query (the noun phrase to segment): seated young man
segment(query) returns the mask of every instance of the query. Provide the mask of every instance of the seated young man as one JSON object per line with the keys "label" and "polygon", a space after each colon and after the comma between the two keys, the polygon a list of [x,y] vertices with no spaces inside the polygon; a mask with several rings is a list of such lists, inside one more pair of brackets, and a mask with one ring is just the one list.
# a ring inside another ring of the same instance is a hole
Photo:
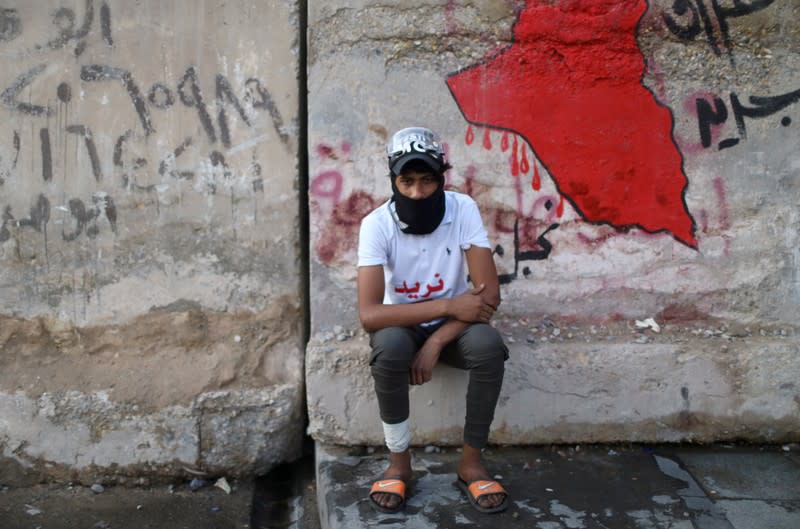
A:
{"label": "seated young man", "polygon": [[[375,482],[369,496],[374,507],[389,513],[404,508],[405,488],[412,475],[409,442],[409,385],[420,385],[432,380],[432,370],[439,360],[469,371],[462,457],[457,472],[457,483],[475,508],[483,512],[497,512],[507,508],[507,495],[500,484],[492,480],[481,462],[481,450],[486,444],[501,387],[508,351],[497,331],[488,323],[500,301],[499,284],[489,242],[475,201],[467,195],[444,190],[444,172],[450,168],[437,135],[428,129],[416,127],[395,132],[387,147],[392,198],[362,219],[358,252],[358,306],[362,327],[372,335],[370,364],[391,463],[381,479]],[[468,273],[473,287],[467,284]]]}

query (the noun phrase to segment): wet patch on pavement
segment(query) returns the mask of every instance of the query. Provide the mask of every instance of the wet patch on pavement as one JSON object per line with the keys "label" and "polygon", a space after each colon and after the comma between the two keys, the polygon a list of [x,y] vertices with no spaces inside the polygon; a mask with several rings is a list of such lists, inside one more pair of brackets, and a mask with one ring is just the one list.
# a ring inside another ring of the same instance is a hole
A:
{"label": "wet patch on pavement", "polygon": [[373,510],[367,497],[371,483],[380,476],[388,462],[385,451],[370,453],[318,445],[317,478],[321,493],[319,500],[323,528],[368,527],[468,527],[500,529],[507,527],[528,527],[538,529],[647,529],[651,528],[692,529],[692,514],[677,492],[687,486],[681,479],[665,474],[656,462],[654,450],[644,447],[604,447],[598,446],[494,448],[486,450],[484,460],[489,471],[510,493],[510,508],[501,514],[487,515],[475,511],[453,484],[460,455],[454,448],[432,453],[415,450],[412,464],[415,474],[405,512],[397,514],[383,514]]}

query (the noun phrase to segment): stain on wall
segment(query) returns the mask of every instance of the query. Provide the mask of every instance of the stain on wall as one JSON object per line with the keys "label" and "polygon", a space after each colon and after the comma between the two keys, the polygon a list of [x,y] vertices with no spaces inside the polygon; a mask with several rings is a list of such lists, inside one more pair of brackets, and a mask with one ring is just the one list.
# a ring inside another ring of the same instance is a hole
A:
{"label": "stain on wall", "polygon": [[80,479],[109,467],[175,474],[183,466],[262,472],[275,462],[296,457],[302,432],[302,301],[299,224],[298,115],[298,5],[290,0],[265,3],[211,1],[24,0],[3,2],[0,12],[0,252],[0,402],[5,403],[0,435],[0,459],[17,463],[42,477]]}

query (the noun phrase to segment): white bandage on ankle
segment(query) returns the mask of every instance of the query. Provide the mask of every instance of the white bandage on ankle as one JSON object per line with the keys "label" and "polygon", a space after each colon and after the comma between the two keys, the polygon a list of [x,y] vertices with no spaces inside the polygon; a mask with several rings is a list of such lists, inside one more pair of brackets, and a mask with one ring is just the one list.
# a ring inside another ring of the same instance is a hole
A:
{"label": "white bandage on ankle", "polygon": [[383,423],[383,429],[387,448],[392,452],[396,453],[403,452],[408,449],[410,438],[409,418],[404,421],[396,424],[391,424]]}

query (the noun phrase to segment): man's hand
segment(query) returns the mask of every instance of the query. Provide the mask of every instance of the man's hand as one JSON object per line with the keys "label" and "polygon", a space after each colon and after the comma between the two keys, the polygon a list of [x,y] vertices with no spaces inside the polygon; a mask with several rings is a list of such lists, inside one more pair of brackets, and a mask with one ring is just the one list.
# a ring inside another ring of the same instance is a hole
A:
{"label": "man's hand", "polygon": [[450,315],[454,318],[461,321],[469,323],[479,322],[488,323],[495,311],[495,307],[493,307],[484,301],[481,295],[486,285],[482,284],[477,287],[451,300],[449,310]]}
{"label": "man's hand", "polygon": [[429,338],[418,351],[415,356],[409,372],[409,383],[412,385],[422,385],[432,379],[432,372],[434,367],[438,361],[442,348],[436,340]]}

